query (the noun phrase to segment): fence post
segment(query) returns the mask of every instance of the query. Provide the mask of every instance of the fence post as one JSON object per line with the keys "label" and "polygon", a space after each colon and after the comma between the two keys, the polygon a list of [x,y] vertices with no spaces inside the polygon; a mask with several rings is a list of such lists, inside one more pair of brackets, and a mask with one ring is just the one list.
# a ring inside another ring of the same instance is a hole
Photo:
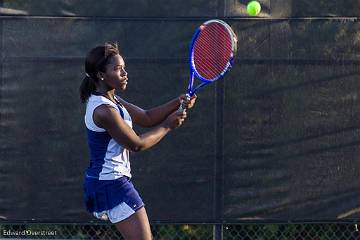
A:
{"label": "fence post", "polygon": [[[216,144],[216,150],[215,173],[215,206],[216,220],[218,221],[223,220],[223,195],[224,173],[224,155],[223,124],[224,102],[224,86],[223,81],[219,81],[221,82],[217,82],[216,89]],[[214,224],[213,229],[213,240],[223,240],[223,224]],[[220,18],[225,17],[226,13],[225,1],[217,1],[218,17]]]}
{"label": "fence post", "polygon": [[214,224],[213,227],[213,240],[223,240],[223,225],[221,224]]}

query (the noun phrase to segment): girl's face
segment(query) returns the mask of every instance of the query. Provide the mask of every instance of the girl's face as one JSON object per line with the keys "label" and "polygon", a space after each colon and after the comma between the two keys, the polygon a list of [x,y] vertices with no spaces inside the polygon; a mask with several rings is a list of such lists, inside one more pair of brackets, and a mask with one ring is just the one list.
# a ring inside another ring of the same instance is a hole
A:
{"label": "girl's face", "polygon": [[126,88],[127,83],[128,79],[127,77],[127,73],[125,70],[125,63],[123,59],[120,55],[115,55],[115,56],[111,58],[110,62],[106,66],[105,72],[103,75],[105,83],[111,88],[120,90],[124,91]]}

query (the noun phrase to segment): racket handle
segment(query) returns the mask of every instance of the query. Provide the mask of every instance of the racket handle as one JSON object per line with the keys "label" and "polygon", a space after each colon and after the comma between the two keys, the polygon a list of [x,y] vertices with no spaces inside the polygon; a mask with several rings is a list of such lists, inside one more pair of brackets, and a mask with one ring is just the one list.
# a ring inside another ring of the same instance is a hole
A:
{"label": "racket handle", "polygon": [[[180,105],[177,111],[180,112],[185,112],[186,110],[186,108],[184,104],[183,105],[183,100],[180,104]],[[190,100],[190,95],[188,94],[186,94],[187,99]]]}

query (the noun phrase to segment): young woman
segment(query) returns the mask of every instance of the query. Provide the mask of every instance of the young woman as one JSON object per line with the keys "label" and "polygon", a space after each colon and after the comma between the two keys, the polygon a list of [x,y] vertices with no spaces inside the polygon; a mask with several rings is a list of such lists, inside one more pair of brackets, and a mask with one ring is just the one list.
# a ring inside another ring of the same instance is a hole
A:
{"label": "young woman", "polygon": [[[158,107],[148,110],[144,110],[124,100],[115,94],[115,90],[125,91],[128,81],[128,76],[125,70],[125,63],[118,50],[116,45],[106,44],[102,46],[97,46],[88,53],[85,62],[86,75],[80,87],[80,95],[82,102],[86,104],[85,124],[87,129],[88,144],[90,151],[90,164],[86,171],[84,183],[85,199],[87,210],[99,219],[109,220],[114,223],[125,239],[152,239],[151,232],[146,210],[143,202],[131,181],[131,173],[129,157],[129,152],[138,152],[149,148],[155,145],[168,133],[182,124],[186,117],[186,112],[176,112],[181,102],[188,108],[193,107],[196,97],[189,99],[184,95]],[[136,134],[132,128],[132,124],[137,124],[143,127],[152,127],[151,130],[141,135]]]}

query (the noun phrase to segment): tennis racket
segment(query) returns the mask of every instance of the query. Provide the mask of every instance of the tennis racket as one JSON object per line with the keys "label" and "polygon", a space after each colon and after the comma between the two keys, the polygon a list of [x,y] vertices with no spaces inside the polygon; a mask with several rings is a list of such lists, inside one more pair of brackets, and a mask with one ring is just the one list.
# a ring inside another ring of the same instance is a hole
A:
{"label": "tennis racket", "polygon": [[[237,37],[229,25],[221,20],[214,19],[205,22],[195,31],[190,47],[190,54],[189,58],[190,68],[190,78],[186,95],[190,99],[198,89],[221,78],[229,71],[233,64],[235,55],[237,48]],[[194,89],[194,80],[195,76],[201,81]],[[182,103],[177,111],[185,111],[185,108]]]}

